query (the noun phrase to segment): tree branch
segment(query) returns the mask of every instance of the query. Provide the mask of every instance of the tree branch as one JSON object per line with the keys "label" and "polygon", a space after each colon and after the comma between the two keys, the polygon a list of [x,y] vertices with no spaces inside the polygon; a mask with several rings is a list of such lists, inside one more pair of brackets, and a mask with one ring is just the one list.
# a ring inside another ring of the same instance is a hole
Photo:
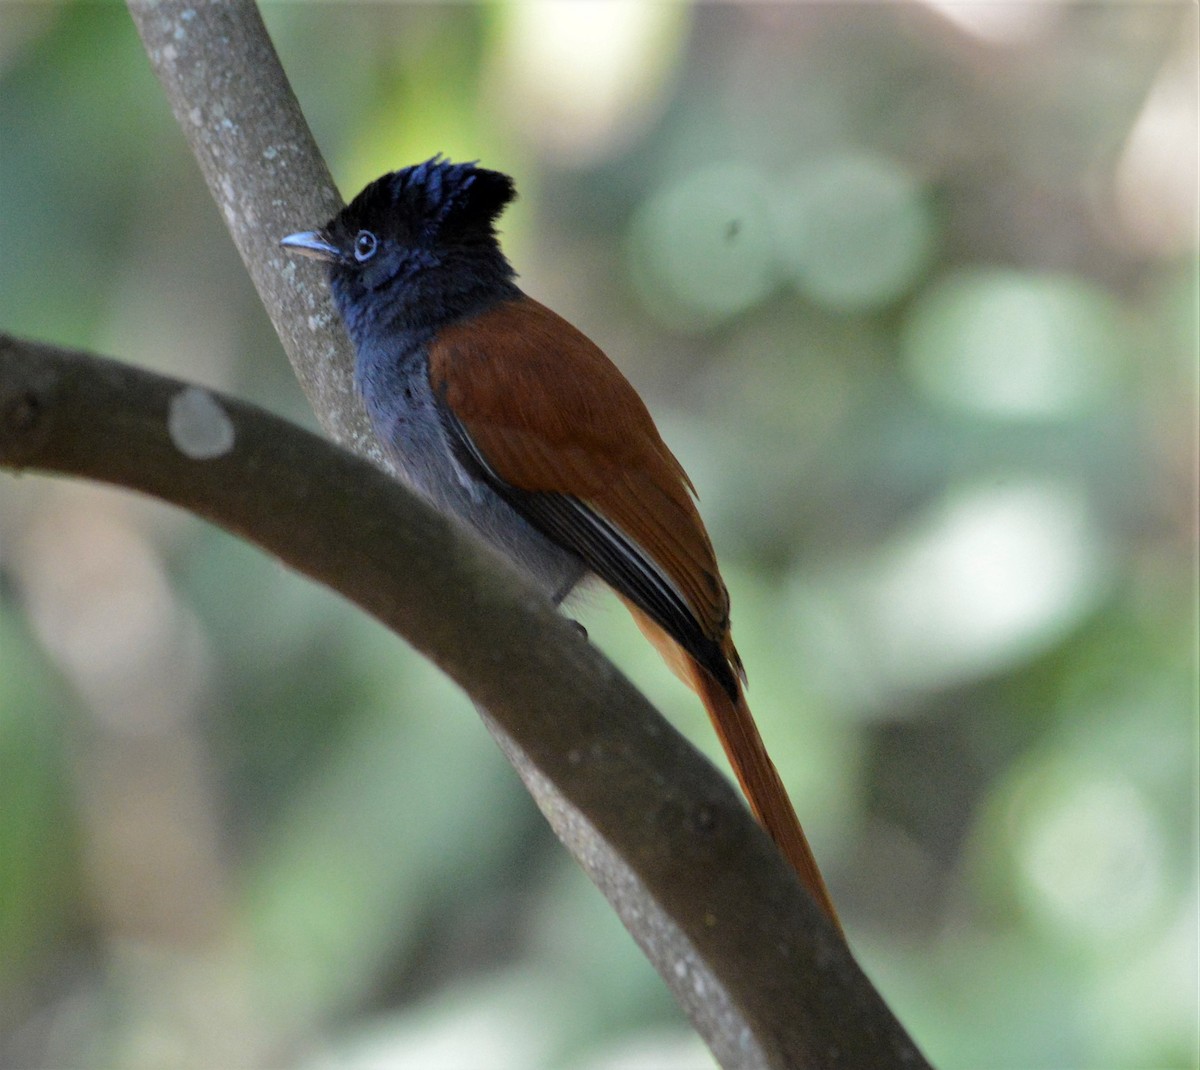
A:
{"label": "tree branch", "polygon": [[283,253],[278,244],[283,235],[322,224],[344,205],[284,72],[255,4],[249,0],[129,0],[128,6],[152,66],[305,393],[321,425],[337,441],[387,467],[352,385],[353,353],[329,297],[320,266]]}
{"label": "tree branch", "polygon": [[555,829],[616,909],[724,1067],[925,1067],[924,1061],[790,869],[724,779],[517,572],[366,461],[251,405],[95,357],[0,336],[0,467],[74,475],[132,488],[176,504],[258,545],[302,573],[338,591],[411,642],[484,707],[503,745]]}

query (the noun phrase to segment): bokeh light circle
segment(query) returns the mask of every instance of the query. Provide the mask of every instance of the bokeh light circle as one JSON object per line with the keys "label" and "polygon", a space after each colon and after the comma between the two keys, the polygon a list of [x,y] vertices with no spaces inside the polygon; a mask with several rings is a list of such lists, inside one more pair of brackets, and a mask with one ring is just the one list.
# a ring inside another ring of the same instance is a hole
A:
{"label": "bokeh light circle", "polygon": [[1094,284],[1074,277],[993,268],[962,271],[947,278],[921,297],[911,311],[902,333],[902,345],[911,375],[927,396],[954,408],[979,410],[1010,418],[1052,418],[1090,411],[1112,394],[1120,361],[1121,333],[1111,298]]}
{"label": "bokeh light circle", "polygon": [[837,152],[808,163],[777,191],[774,206],[777,226],[774,232],[779,258],[800,291],[819,304],[838,312],[865,311],[891,303],[911,289],[928,261],[933,244],[933,216],[921,186],[901,165],[885,157]]}
{"label": "bokeh light circle", "polygon": [[768,295],[775,282],[766,183],[762,175],[750,166],[736,163],[717,163],[698,169],[661,188],[643,204],[633,219],[630,240],[633,274],[648,305],[661,319],[677,327],[703,327],[729,318],[757,304]]}

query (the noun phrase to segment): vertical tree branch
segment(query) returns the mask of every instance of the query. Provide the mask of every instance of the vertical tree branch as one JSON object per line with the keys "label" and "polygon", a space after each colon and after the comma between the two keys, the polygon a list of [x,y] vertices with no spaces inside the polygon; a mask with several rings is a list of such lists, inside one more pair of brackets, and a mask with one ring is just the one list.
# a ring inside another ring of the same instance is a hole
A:
{"label": "vertical tree branch", "polygon": [[331,302],[319,266],[284,254],[277,244],[281,236],[322,223],[340,210],[343,202],[305,120],[255,4],[244,0],[130,0],[128,6],[153,68],[306,395],[320,423],[334,439],[387,467],[352,387],[353,354]]}

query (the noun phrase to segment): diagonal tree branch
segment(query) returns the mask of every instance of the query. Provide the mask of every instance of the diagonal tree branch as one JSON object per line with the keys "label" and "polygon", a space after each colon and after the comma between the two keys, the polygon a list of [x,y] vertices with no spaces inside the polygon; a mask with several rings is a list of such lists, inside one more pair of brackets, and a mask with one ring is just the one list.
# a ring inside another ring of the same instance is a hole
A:
{"label": "diagonal tree branch", "polygon": [[179,505],[253,542],[297,570],[335,589],[411,642],[465,689],[483,709],[499,739],[556,831],[604,893],[725,1067],[921,1067],[927,1065],[788,866],[721,775],[647,704],[637,691],[507,564],[417,500],[404,487],[362,459],[259,409],[184,383],[82,354],[0,336],[0,467],[80,476],[128,487]]}

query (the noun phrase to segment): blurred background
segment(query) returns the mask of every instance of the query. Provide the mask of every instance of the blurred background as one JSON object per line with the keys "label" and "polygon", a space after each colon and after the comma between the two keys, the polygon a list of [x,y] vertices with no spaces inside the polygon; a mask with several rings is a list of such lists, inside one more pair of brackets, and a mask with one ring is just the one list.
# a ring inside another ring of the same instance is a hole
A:
{"label": "blurred background", "polygon": [[[936,1066],[951,1068],[1170,1068],[1196,1066],[1197,16],[1195,4],[704,5],[533,1],[483,5],[266,5],[266,21],[343,193],[439,151],[513,173],[522,197],[503,220],[504,241],[527,289],[595,337],[640,389],[693,478],[729,584],[755,712],[812,837],[861,962]],[[409,1067],[479,1070],[699,1070],[712,1062],[650,967],[551,834],[462,696],[383,629],[238,541],[170,509],[108,488],[0,473],[0,1066],[16,1068]],[[0,329],[87,348],[243,395],[309,426],[314,423],[119,3],[4,3],[0,15]],[[596,593],[572,611],[672,720],[717,760],[707,721],[608,596]]]}

